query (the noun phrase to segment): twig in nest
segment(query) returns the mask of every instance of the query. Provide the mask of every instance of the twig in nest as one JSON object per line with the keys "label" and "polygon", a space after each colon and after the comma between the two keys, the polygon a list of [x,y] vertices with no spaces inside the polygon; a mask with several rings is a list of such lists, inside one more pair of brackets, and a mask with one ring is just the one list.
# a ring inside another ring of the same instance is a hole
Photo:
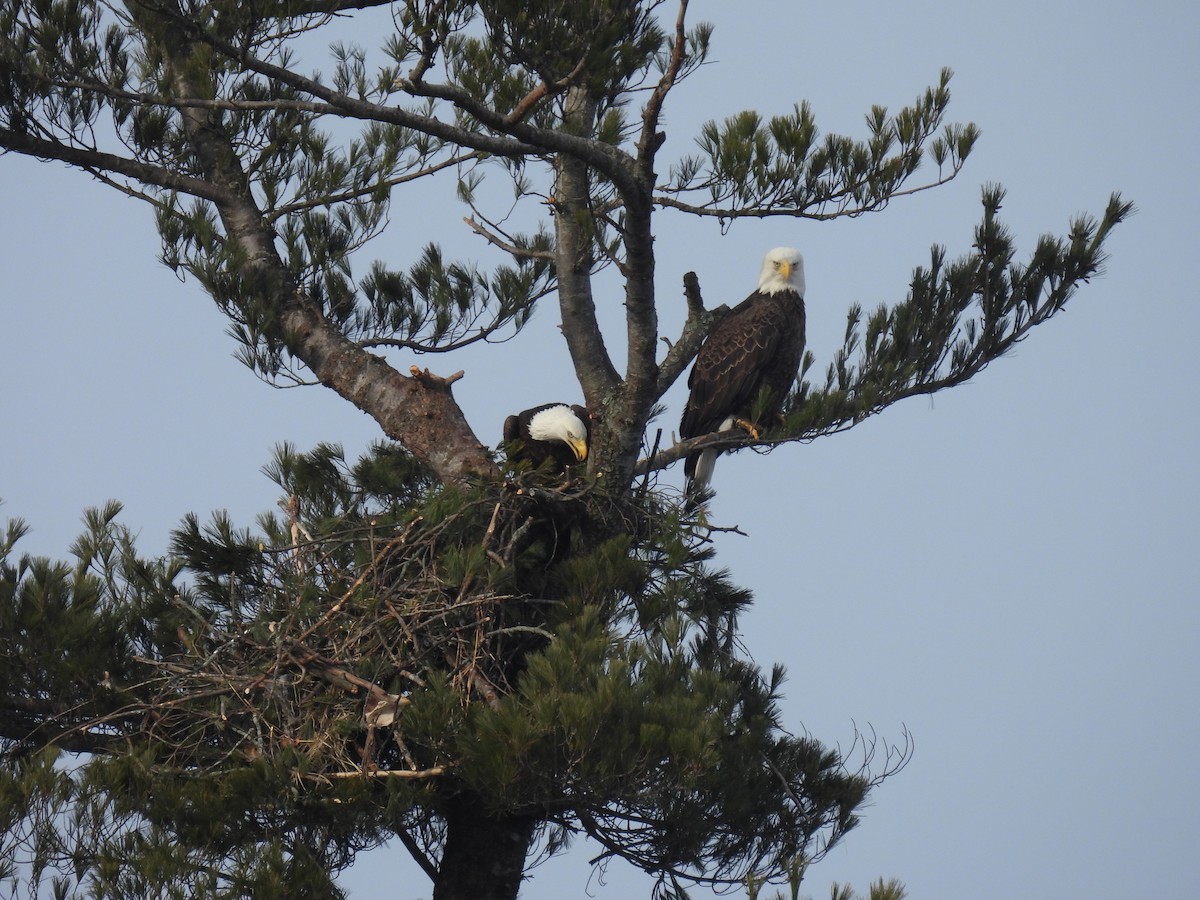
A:
{"label": "twig in nest", "polygon": [[527,536],[535,522],[535,518],[530,516],[517,528],[514,531],[507,547],[507,553],[509,558],[513,558],[525,545]]}
{"label": "twig in nest", "polygon": [[497,553],[492,549],[492,545],[502,504],[498,501],[495,505],[488,527],[485,532],[482,542],[482,546],[489,558],[502,567],[506,566],[505,560]]}
{"label": "twig in nest", "polygon": [[[638,502],[643,503],[648,490],[650,478],[650,469],[644,475],[641,488],[638,495]],[[652,458],[657,454],[661,441],[663,432],[661,428],[656,430],[654,442],[648,457]]]}
{"label": "twig in nest", "polygon": [[435,777],[444,774],[445,766],[436,766],[425,770],[383,770],[375,769],[368,771],[361,770],[329,773],[319,775],[305,776],[313,779],[332,778],[341,779],[364,778],[401,778],[414,779]]}
{"label": "twig in nest", "polygon": [[499,692],[488,678],[474,668],[469,677],[470,683],[472,688],[478,690],[490,707],[495,710],[499,708]]}
{"label": "twig in nest", "polygon": [[377,566],[393,548],[406,542],[414,526],[421,521],[421,517],[417,517],[408,526],[402,534],[388,541],[380,551],[376,553],[360,575],[334,604],[321,617],[297,637],[298,642],[303,642],[326,623],[342,609],[354,593],[372,574]]}

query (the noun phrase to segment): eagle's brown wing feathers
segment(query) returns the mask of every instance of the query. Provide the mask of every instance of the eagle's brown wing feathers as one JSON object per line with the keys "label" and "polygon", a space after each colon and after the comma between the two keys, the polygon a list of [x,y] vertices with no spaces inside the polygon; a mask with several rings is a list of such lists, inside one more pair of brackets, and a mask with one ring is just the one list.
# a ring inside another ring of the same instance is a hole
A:
{"label": "eagle's brown wing feathers", "polygon": [[728,416],[748,417],[761,389],[766,385],[771,392],[770,403],[773,408],[782,401],[795,378],[803,345],[804,320],[802,304],[797,322],[795,305],[803,301],[790,294],[761,295],[756,292],[736,307],[709,337],[699,353],[689,378],[690,397],[680,425],[680,436],[685,439],[717,431]]}
{"label": "eagle's brown wing feathers", "polygon": [[521,439],[520,428],[520,421],[517,415],[513,414],[508,416],[504,421],[502,434],[504,442],[513,442]]}

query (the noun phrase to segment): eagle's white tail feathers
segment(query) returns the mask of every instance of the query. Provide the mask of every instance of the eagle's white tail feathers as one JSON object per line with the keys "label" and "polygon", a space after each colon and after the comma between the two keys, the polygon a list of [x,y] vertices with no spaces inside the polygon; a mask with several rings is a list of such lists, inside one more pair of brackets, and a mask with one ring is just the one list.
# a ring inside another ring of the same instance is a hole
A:
{"label": "eagle's white tail feathers", "polygon": [[[695,468],[689,483],[689,492],[698,489],[707,489],[711,482],[716,460],[721,451],[717,449],[706,449],[701,451],[697,459]],[[736,423],[736,417],[730,416],[725,419],[717,430],[722,431],[729,431],[733,429]]]}
{"label": "eagle's white tail feathers", "polygon": [[699,454],[692,477],[690,487],[694,489],[699,488],[707,488],[711,481],[719,451],[712,449],[705,449]]}

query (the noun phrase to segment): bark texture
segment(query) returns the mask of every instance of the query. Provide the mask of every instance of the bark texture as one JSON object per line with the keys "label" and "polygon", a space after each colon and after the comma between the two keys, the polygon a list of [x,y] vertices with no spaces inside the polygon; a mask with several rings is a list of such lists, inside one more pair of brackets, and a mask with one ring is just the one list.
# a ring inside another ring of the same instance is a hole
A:
{"label": "bark texture", "polygon": [[486,814],[477,798],[466,795],[453,798],[446,812],[447,838],[433,893],[433,900],[514,900],[517,896],[528,851],[537,821],[528,816],[491,816]]}
{"label": "bark texture", "polygon": [[486,448],[475,436],[450,390],[450,380],[414,370],[413,377],[404,376],[384,360],[348,339],[292,279],[275,246],[275,235],[258,206],[234,144],[222,128],[218,113],[183,102],[210,94],[212,86],[195,84],[187,73],[196,70],[190,59],[197,49],[172,23],[163,19],[164,44],[174,75],[173,82],[184,126],[205,179],[220,188],[213,201],[229,238],[244,255],[246,269],[258,273],[268,295],[263,300],[276,308],[279,333],[273,335],[324,384],[374,418],[387,436],[401,443],[445,481],[460,481],[472,475],[495,474],[496,468]]}

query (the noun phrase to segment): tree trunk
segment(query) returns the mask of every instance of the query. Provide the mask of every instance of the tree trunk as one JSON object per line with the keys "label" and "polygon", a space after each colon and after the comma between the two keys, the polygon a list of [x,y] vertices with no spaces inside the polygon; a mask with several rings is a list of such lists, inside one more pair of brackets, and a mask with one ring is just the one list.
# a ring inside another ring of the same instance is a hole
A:
{"label": "tree trunk", "polygon": [[537,822],[536,818],[525,816],[489,816],[475,797],[467,795],[452,800],[446,811],[447,835],[432,900],[515,900],[520,887],[526,858]]}

